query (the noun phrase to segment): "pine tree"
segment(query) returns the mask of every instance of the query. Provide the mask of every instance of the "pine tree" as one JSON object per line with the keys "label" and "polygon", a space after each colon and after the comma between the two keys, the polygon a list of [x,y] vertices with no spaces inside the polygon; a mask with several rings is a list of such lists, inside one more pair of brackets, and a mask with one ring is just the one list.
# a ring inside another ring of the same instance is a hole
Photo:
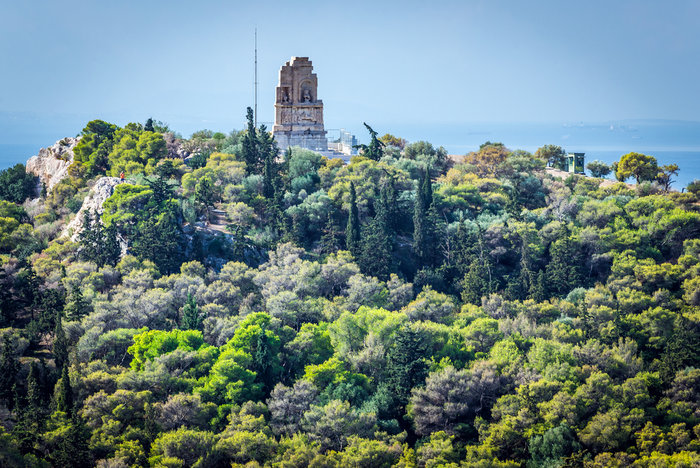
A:
{"label": "pine tree", "polygon": [[69,356],[68,351],[68,342],[62,326],[62,319],[61,314],[59,311],[56,315],[56,325],[54,334],[53,351],[57,371],[67,366]]}
{"label": "pine tree", "polygon": [[359,214],[356,201],[356,193],[354,183],[350,182],[350,202],[346,232],[346,249],[351,252],[353,256],[358,257],[360,250],[360,229]]}
{"label": "pine tree", "polygon": [[187,301],[183,308],[183,314],[181,324],[181,328],[184,330],[201,330],[203,317],[199,310],[196,300],[192,294],[188,293]]}
{"label": "pine tree", "polygon": [[363,122],[363,125],[366,127],[370,134],[370,145],[357,145],[354,147],[361,149],[363,156],[373,160],[378,161],[383,155],[383,149],[385,145],[382,141],[377,138],[378,133],[372,129],[369,125]]}
{"label": "pine tree", "polygon": [[58,383],[58,389],[56,397],[56,406],[57,410],[72,415],[74,410],[74,401],[73,392],[68,371],[68,365],[62,366],[61,377]]}
{"label": "pine tree", "polygon": [[64,312],[67,319],[71,321],[79,321],[90,312],[89,304],[85,299],[78,285],[73,285],[71,289],[71,293],[64,309]]}

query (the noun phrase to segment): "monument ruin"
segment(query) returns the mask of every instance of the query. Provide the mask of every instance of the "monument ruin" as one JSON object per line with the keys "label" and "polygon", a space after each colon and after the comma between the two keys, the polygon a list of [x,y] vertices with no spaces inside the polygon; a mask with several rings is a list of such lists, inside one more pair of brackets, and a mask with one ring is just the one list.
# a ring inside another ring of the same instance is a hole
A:
{"label": "monument ruin", "polygon": [[323,102],[317,98],[317,76],[313,71],[312,62],[306,57],[293,57],[281,67],[279,74],[279,83],[276,89],[275,112],[275,122],[273,128],[273,135],[279,147],[282,151],[291,146],[297,146],[315,151],[325,152],[329,149],[323,119]]}

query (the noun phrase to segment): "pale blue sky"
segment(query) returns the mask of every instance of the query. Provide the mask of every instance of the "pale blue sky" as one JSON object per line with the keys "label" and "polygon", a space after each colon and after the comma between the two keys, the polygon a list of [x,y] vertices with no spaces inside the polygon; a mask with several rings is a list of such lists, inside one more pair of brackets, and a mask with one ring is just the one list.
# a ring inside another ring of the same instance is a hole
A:
{"label": "pale blue sky", "polygon": [[345,127],[362,134],[362,120],[393,134],[405,126],[459,125],[476,122],[601,122],[626,119],[657,119],[700,120],[700,1],[492,1],[419,2],[309,1],[264,2],[166,1],[38,1],[0,0],[0,143],[22,143],[54,135],[76,134],[87,120],[99,117],[122,125],[152,116],[186,135],[202,127],[225,131],[242,127],[246,106],[253,104],[253,30],[258,27],[259,121],[272,121],[274,90],[280,66],[292,56],[310,56],[319,78],[319,96],[325,103],[326,128]]}

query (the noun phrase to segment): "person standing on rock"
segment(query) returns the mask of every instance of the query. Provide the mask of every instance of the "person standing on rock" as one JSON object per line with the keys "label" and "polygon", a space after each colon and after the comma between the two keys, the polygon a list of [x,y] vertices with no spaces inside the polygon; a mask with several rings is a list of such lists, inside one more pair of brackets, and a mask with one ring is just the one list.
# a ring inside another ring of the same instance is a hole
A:
{"label": "person standing on rock", "polygon": [[122,184],[125,180],[125,175],[123,171],[122,171],[119,176],[120,177],[120,181]]}

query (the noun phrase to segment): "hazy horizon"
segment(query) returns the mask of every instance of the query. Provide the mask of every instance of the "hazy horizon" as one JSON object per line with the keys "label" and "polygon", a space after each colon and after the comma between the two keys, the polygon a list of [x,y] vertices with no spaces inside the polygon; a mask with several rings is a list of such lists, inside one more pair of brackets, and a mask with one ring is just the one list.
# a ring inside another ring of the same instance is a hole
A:
{"label": "hazy horizon", "polygon": [[34,2],[3,2],[4,27],[0,31],[0,58],[6,72],[0,76],[0,114],[27,117],[26,125],[1,133],[0,143],[12,143],[33,132],[32,123],[57,126],[64,134],[94,117],[122,123],[154,117],[186,135],[200,128],[232,129],[242,127],[246,106],[253,106],[254,30],[258,31],[259,122],[272,121],[274,92],[280,67],[293,56],[309,56],[319,77],[319,98],[324,101],[326,128],[347,128],[362,137],[364,120],[377,128],[425,125],[513,122],[525,123],[604,122],[643,119],[699,120],[700,88],[697,78],[700,73],[700,2],[680,1],[669,3],[629,0],[575,4],[552,1],[531,2],[447,1],[428,6],[420,1],[356,2],[351,5],[310,0],[303,5],[275,1],[261,4],[203,1],[196,6],[180,1],[97,3],[75,0],[56,2],[41,0]]}
{"label": "hazy horizon", "polygon": [[22,2],[1,1],[4,21],[0,36],[0,60],[6,72],[0,76],[0,146],[46,147],[64,136],[77,135],[88,121],[99,118],[121,125],[154,117],[186,137],[196,130],[207,129],[226,132],[244,127],[245,108],[254,102],[254,30],[258,32],[258,122],[272,124],[274,92],[280,67],[293,56],[309,56],[318,76],[318,96],[324,103],[325,129],[346,128],[366,143],[365,121],[381,134],[391,133],[411,141],[426,140],[461,155],[487,140],[501,141],[513,148],[532,150],[544,144],[558,144],[569,150],[655,151],[660,150],[700,151],[700,27],[700,2],[683,0],[671,3],[631,0],[574,4],[551,0],[536,2],[446,1],[431,5],[415,1],[355,2],[351,5],[309,0],[304,5],[274,1],[261,4],[204,1],[194,6],[184,1],[97,3],[78,0]]}

